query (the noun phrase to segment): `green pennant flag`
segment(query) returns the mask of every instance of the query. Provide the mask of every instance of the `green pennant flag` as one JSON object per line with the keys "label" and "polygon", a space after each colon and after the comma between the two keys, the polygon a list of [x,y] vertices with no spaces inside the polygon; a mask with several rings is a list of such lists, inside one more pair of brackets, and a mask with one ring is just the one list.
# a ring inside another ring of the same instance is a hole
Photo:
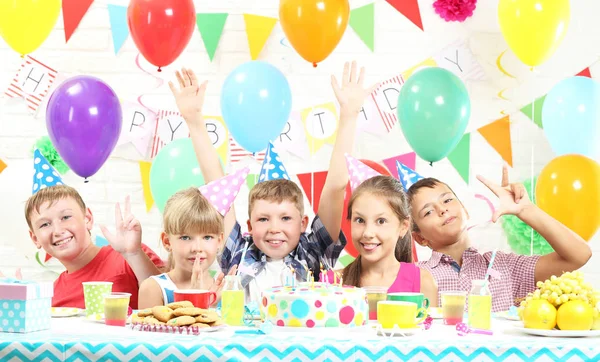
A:
{"label": "green pennant flag", "polygon": [[221,37],[228,14],[229,13],[198,13],[196,19],[197,26],[203,40],[207,52],[211,61],[213,60],[219,41]]}
{"label": "green pennant flag", "polygon": [[533,102],[521,108],[521,112],[522,112],[538,126],[543,129],[542,116],[542,109],[546,96],[546,94]]}
{"label": "green pennant flag", "polygon": [[470,149],[470,133],[465,134],[457,145],[447,157],[453,166],[458,172],[463,179],[467,184],[469,183]]}
{"label": "green pennant flag", "polygon": [[369,47],[371,51],[374,51],[374,3],[373,3],[351,10],[349,22],[350,26],[357,34],[362,41]]}
{"label": "green pennant flag", "polygon": [[259,175],[257,174],[248,174],[247,178],[246,179],[246,183],[249,190],[250,190],[258,183],[259,179]]}

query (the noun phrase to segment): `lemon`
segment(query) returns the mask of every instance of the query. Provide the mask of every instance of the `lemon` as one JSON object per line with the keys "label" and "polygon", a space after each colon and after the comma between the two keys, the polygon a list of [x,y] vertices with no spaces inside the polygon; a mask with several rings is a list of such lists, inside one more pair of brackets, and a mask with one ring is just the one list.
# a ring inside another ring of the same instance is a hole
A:
{"label": "lemon", "polygon": [[538,300],[533,300],[529,301],[523,310],[522,317],[525,328],[538,329],[551,330],[556,326],[557,318],[557,310],[551,303],[543,299]]}
{"label": "lemon", "polygon": [[594,322],[594,316],[593,309],[587,302],[580,300],[573,300],[563,304],[559,308],[557,314],[557,326],[562,330],[590,330]]}

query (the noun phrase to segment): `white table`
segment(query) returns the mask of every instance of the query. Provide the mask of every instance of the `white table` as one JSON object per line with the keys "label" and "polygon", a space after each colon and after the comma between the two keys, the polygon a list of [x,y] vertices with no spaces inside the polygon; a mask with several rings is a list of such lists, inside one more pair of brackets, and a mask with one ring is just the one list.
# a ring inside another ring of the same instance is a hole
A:
{"label": "white table", "polygon": [[510,327],[513,322],[493,319],[494,336],[473,335],[460,338],[453,327],[443,325],[437,319],[430,329],[409,337],[380,337],[375,331],[367,329],[359,332],[345,332],[331,329],[284,331],[279,330],[267,335],[236,334],[236,329],[228,327],[222,330],[193,336],[135,331],[127,327],[112,327],[80,318],[57,318],[52,320],[51,330],[25,334],[0,333],[0,361],[147,361],[151,360],[190,361],[245,361],[250,360],[281,361],[377,361],[600,361],[600,338],[560,338],[538,337],[521,334]]}

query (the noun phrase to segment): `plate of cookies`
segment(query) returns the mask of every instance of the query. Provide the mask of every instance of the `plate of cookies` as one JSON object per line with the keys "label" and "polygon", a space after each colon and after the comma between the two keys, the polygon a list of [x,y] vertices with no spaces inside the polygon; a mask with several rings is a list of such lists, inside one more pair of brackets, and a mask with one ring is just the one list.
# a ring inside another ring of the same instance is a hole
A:
{"label": "plate of cookies", "polygon": [[217,331],[227,326],[219,316],[216,311],[194,307],[193,303],[186,301],[181,301],[168,304],[164,306],[157,306],[141,310],[131,316],[131,328],[135,330],[193,335],[197,335],[201,333]]}

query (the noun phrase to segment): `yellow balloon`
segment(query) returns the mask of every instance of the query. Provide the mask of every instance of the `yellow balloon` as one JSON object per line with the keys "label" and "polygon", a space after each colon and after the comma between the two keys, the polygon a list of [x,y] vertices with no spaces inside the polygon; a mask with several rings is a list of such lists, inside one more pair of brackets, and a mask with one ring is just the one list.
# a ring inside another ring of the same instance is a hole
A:
{"label": "yellow balloon", "polygon": [[553,55],[565,36],[570,20],[570,0],[499,0],[498,15],[501,31],[510,48],[521,61],[530,66],[536,66],[544,62]]}
{"label": "yellow balloon", "polygon": [[571,154],[557,157],[545,166],[538,177],[536,188],[536,194],[537,204],[540,208],[588,241],[594,236],[600,226],[600,165],[593,160],[582,155]]}
{"label": "yellow balloon", "polygon": [[29,54],[38,48],[47,38],[57,21],[61,7],[61,0],[0,0],[0,36],[17,52],[22,55]]}

